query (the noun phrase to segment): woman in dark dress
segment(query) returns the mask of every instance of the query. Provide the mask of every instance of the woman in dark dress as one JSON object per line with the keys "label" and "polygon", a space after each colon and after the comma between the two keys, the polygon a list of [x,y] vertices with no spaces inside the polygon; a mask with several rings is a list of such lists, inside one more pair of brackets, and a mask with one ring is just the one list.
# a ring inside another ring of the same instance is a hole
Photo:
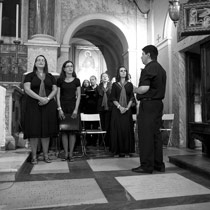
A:
{"label": "woman in dark dress", "polygon": [[33,69],[33,72],[29,73],[25,76],[24,83],[24,90],[27,95],[26,100],[26,104],[24,130],[24,138],[29,138],[32,151],[32,164],[38,164],[37,157],[37,148],[39,139],[41,139],[42,146],[44,157],[44,161],[48,163],[52,162],[48,159],[48,152],[50,137],[55,137],[58,133],[56,103],[54,96],[56,95],[57,90],[56,81],[52,74],[48,73],[48,66],[46,58],[42,54],[36,57]]}
{"label": "woman in dark dress", "polygon": [[106,146],[110,147],[110,126],[111,112],[111,108],[112,104],[110,101],[110,97],[112,84],[109,80],[109,77],[107,73],[102,73],[101,76],[101,81],[97,88],[98,94],[98,104],[97,108],[100,115],[100,117],[102,129],[106,131],[107,132],[106,135],[105,140]]}
{"label": "woman in dark dress", "polygon": [[[83,110],[85,114],[97,114],[98,112],[97,108],[98,98],[98,93],[97,89],[98,85],[97,84],[97,80],[96,76],[92,75],[89,80],[90,81],[90,85],[86,90],[86,91],[85,110]],[[96,146],[98,137],[96,136],[98,135],[87,135],[87,139],[86,137],[87,142],[87,146]],[[98,127],[98,122],[90,121],[85,124],[86,129],[97,129]]]}
{"label": "woman in dark dress", "polygon": [[[60,76],[57,81],[58,90],[57,93],[57,102],[59,114],[59,119],[64,119],[66,114],[71,114],[72,119],[73,118],[77,118],[79,113],[79,108],[81,96],[81,88],[80,81],[77,77],[74,69],[74,65],[73,62],[69,61],[64,62],[60,75]],[[65,157],[61,159],[64,161],[66,160],[73,161],[73,152],[76,140],[76,134],[73,132],[68,134],[63,132],[62,137],[62,141],[64,149],[65,155]],[[68,151],[68,147],[69,149],[69,154]]]}
{"label": "woman in dark dress", "polygon": [[81,97],[80,108],[80,112],[82,113],[86,113],[86,105],[88,97],[88,95],[86,93],[88,89],[90,86],[90,81],[86,79],[85,79],[82,84],[81,91]]}
{"label": "woman in dark dress", "polygon": [[113,103],[111,119],[111,152],[113,152],[115,156],[116,155],[124,156],[134,152],[135,148],[134,133],[133,121],[132,117],[131,104],[132,106],[134,96],[133,91],[133,87],[132,83],[128,82],[128,73],[127,69],[123,66],[122,66],[118,69],[117,73],[116,80],[117,81],[112,84],[111,96],[111,100]]}
{"label": "woman in dark dress", "polygon": [[86,101],[86,106],[85,113],[90,114],[94,114],[98,113],[97,108],[98,94],[97,89],[98,85],[97,84],[97,80],[96,76],[92,75],[90,78],[90,85],[86,90],[86,96],[87,94]]}
{"label": "woman in dark dress", "polygon": [[82,84],[81,90],[81,94],[84,94],[86,91],[90,86],[90,81],[86,79],[85,79]]}

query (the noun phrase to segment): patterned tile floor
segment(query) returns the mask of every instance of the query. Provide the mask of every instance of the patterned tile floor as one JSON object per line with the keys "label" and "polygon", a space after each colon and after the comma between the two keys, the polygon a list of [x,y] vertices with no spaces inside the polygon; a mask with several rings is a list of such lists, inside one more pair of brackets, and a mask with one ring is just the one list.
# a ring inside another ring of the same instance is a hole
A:
{"label": "patterned tile floor", "polygon": [[[137,210],[141,209],[162,210],[205,210],[210,209],[210,180],[208,177],[199,175],[178,167],[168,162],[168,155],[193,155],[194,152],[181,149],[169,148],[164,149],[164,158],[166,165],[166,173],[155,172],[150,175],[133,173],[130,169],[139,165],[139,159],[136,155],[130,158],[112,158],[107,156],[102,158],[97,154],[97,159],[92,155],[90,159],[77,158],[74,163],[64,162],[59,159],[53,158],[53,162],[49,164],[40,161],[38,165],[32,166],[30,162],[26,162],[19,173],[14,182],[8,181],[0,181],[0,209],[36,209],[83,210],[87,209],[96,210]],[[11,162],[11,157],[7,159]]]}

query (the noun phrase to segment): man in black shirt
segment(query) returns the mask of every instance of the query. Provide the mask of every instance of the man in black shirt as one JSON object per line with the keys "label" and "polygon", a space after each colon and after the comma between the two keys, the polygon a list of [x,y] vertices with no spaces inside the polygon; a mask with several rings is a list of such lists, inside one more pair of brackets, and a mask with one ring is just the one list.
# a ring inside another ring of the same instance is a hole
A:
{"label": "man in black shirt", "polygon": [[142,56],[141,58],[144,65],[145,63],[145,67],[142,71],[139,83],[139,87],[135,87],[133,92],[137,94],[137,100],[140,100],[139,114],[137,119],[138,121],[139,148],[140,156],[140,166],[132,169],[133,172],[144,173],[152,173],[154,169],[161,172],[165,172],[165,165],[163,161],[163,157],[162,142],[160,130],[162,120],[162,116],[163,106],[162,100],[165,96],[166,78],[166,72],[163,68],[157,61],[158,51],[156,47],[152,45],[148,45],[142,49]]}

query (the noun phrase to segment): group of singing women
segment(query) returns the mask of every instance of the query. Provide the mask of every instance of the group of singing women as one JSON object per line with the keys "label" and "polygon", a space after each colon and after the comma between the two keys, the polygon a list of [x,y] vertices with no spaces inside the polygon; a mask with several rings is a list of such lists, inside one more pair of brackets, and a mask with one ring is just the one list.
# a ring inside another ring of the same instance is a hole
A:
{"label": "group of singing women", "polygon": [[[24,138],[30,140],[32,158],[31,159],[32,164],[38,164],[37,153],[38,143],[41,142],[43,154],[43,160],[47,163],[51,163],[48,154],[50,139],[58,136],[58,128],[59,120],[65,119],[65,115],[70,114],[72,118],[77,118],[85,107],[85,103],[80,104],[81,98],[81,84],[79,78],[77,78],[73,62],[69,60],[63,63],[60,75],[56,81],[55,77],[48,71],[48,64],[46,58],[42,55],[38,55],[35,60],[33,71],[25,75],[24,82],[24,89],[26,96],[26,104],[24,112]],[[99,86],[95,84],[97,95],[97,110],[100,116],[102,126],[107,132],[106,142],[109,146],[110,151],[115,155],[124,156],[128,155],[134,152],[135,148],[133,123],[131,107],[135,99],[133,91],[133,86],[129,79],[128,70],[122,65],[117,71],[116,82],[112,83],[109,81],[109,77],[107,73],[102,73]],[[62,160],[70,161],[74,160],[73,154],[76,141],[76,135],[73,131],[72,133],[62,134],[62,142],[64,150],[64,156]],[[93,75],[89,80],[97,80]],[[82,88],[82,95],[86,91]]]}

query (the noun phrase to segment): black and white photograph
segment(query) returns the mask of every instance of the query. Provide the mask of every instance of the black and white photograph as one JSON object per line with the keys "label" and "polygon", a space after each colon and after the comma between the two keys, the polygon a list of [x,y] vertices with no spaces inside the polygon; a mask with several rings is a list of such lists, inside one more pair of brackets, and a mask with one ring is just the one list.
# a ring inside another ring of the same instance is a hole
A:
{"label": "black and white photograph", "polygon": [[0,210],[199,210],[210,210],[210,0],[0,0]]}

